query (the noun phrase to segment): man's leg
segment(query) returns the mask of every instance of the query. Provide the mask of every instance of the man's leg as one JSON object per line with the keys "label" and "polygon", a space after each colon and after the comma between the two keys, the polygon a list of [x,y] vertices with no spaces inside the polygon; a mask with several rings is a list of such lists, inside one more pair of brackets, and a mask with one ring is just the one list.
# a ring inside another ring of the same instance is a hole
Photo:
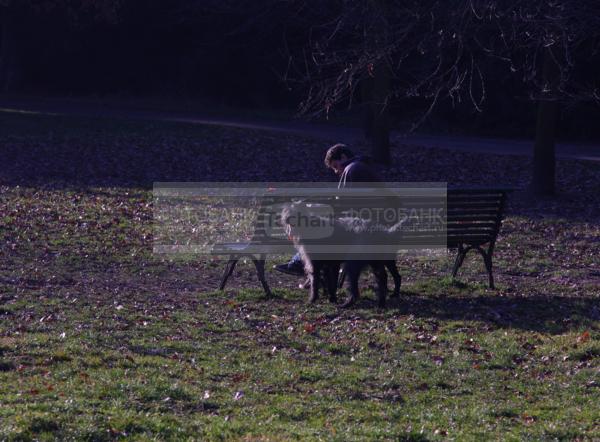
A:
{"label": "man's leg", "polygon": [[284,264],[275,265],[274,269],[284,273],[296,276],[304,276],[304,265],[301,258],[300,253],[296,253],[291,259],[290,261]]}

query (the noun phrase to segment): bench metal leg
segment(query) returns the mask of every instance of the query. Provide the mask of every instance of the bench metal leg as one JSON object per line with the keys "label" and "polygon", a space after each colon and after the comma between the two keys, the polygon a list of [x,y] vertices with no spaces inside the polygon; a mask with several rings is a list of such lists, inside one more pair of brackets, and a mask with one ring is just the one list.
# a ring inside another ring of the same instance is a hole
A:
{"label": "bench metal leg", "polygon": [[459,269],[462,265],[464,260],[464,258],[468,249],[465,250],[462,246],[462,245],[459,244],[458,249],[452,273],[452,277],[455,278]]}
{"label": "bench metal leg", "polygon": [[239,259],[239,257],[237,257],[231,256],[229,260],[226,265],[221,281],[219,288],[219,290],[223,290],[225,287],[228,279],[231,275]]}
{"label": "bench metal leg", "polygon": [[261,282],[262,286],[267,297],[273,296],[265,277],[265,255],[260,255],[260,258],[257,259],[253,257],[252,260],[256,268],[259,281]]}
{"label": "bench metal leg", "polygon": [[472,249],[475,249],[482,255],[488,276],[489,284],[490,289],[495,289],[492,268],[492,257],[494,245],[495,244],[491,243],[487,251],[479,246],[471,246],[463,249],[462,245],[458,245],[458,252],[456,257],[452,275],[454,279],[457,273],[463,262],[467,252]]}
{"label": "bench metal leg", "polygon": [[488,252],[484,258],[485,265],[488,272],[489,280],[489,286],[491,289],[495,289],[493,276],[492,267],[492,257],[491,253]]}
{"label": "bench metal leg", "polygon": [[487,252],[478,246],[477,249],[479,251],[483,258],[486,269],[488,273],[489,283],[489,287],[494,290],[494,283],[492,271],[491,246],[490,248]]}

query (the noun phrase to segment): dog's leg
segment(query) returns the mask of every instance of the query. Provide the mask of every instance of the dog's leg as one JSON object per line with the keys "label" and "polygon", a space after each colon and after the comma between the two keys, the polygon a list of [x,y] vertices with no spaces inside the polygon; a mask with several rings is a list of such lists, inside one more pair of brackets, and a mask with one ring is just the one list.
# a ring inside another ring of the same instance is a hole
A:
{"label": "dog's leg", "polygon": [[310,303],[314,303],[317,301],[319,293],[320,279],[321,267],[320,263],[315,261],[315,262],[306,263],[305,269],[310,283],[310,288],[308,302]]}
{"label": "dog's leg", "polygon": [[361,268],[363,264],[361,261],[350,260],[345,262],[344,266],[344,270],[347,276],[348,283],[349,287],[349,292],[348,296],[345,301],[340,307],[346,308],[354,304],[358,298],[359,294],[358,282]]}
{"label": "dog's leg", "polygon": [[333,261],[328,263],[325,267],[325,273],[326,287],[328,294],[330,302],[335,303],[337,302],[337,291],[338,285],[339,263]]}
{"label": "dog's leg", "polygon": [[390,297],[395,298],[399,297],[400,293],[401,283],[402,281],[401,276],[397,268],[395,260],[385,260],[385,266],[390,273],[394,281],[394,290]]}
{"label": "dog's leg", "polygon": [[387,290],[387,274],[385,266],[383,262],[379,261],[371,264],[377,283],[377,288],[378,306],[384,309],[386,304]]}
{"label": "dog's leg", "polygon": [[342,269],[337,277],[338,283],[338,288],[342,288],[346,278],[346,275],[344,267],[342,267]]}

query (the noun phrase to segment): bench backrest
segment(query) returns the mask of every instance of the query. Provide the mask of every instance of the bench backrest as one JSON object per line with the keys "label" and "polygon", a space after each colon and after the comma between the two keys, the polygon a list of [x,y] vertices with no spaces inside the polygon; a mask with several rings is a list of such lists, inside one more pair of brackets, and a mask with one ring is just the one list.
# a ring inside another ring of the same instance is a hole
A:
{"label": "bench backrest", "polygon": [[[449,188],[447,192],[447,204],[446,211],[447,219],[445,239],[449,247],[455,247],[460,244],[470,244],[477,245],[495,241],[500,228],[507,194],[510,189],[494,188]],[[283,199],[266,197],[261,203],[254,225],[254,231],[249,243],[260,244],[265,247],[274,246],[276,250],[291,244],[280,222],[272,217],[278,216],[280,211],[272,209],[282,203],[287,202]],[[409,245],[429,244],[438,237],[440,233],[430,232],[406,232],[402,240]],[[327,201],[326,197],[323,202]]]}
{"label": "bench backrest", "polygon": [[494,241],[500,229],[507,193],[507,189],[460,189],[448,189],[447,194],[447,241],[449,246],[455,246],[461,243],[474,244],[482,244]]}
{"label": "bench backrest", "polygon": [[278,199],[265,197],[262,201],[257,214],[254,227],[254,231],[250,242],[262,244],[279,244],[283,241],[286,245],[289,241],[288,237],[279,219],[280,212],[277,208],[284,202]]}

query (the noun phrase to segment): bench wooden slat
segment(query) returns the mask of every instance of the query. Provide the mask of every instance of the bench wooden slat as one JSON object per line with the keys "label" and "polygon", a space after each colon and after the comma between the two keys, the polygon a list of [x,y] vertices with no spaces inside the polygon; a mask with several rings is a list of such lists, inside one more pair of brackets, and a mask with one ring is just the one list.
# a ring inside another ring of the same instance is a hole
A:
{"label": "bench wooden slat", "polygon": [[498,227],[496,222],[448,222],[446,226],[446,231],[459,230],[466,230],[477,229],[475,230],[484,229],[490,229],[494,230]]}
{"label": "bench wooden slat", "polygon": [[447,236],[447,234],[443,233],[436,234],[428,233],[424,232],[420,234],[415,232],[410,232],[412,233],[406,233],[402,235],[402,242],[407,241],[412,241],[416,239],[431,239],[438,238],[442,240],[444,240]]}
{"label": "bench wooden slat", "polygon": [[469,239],[473,236],[495,236],[495,230],[487,229],[489,230],[478,230],[467,229],[463,230],[451,230],[447,232],[447,237],[458,238],[464,237],[465,241]]}
{"label": "bench wooden slat", "polygon": [[502,194],[484,195],[470,195],[466,194],[464,195],[447,195],[447,200],[449,204],[454,204],[461,201],[498,201],[502,198]]}
{"label": "bench wooden slat", "polygon": [[472,222],[476,221],[487,222],[496,222],[498,218],[497,213],[491,213],[489,214],[460,214],[454,215],[456,214],[447,215],[446,220],[448,224],[454,223],[465,222]]}
{"label": "bench wooden slat", "polygon": [[211,253],[216,255],[223,254],[242,253],[250,246],[249,242],[240,243],[236,243],[232,242],[233,243],[218,243],[213,246]]}
{"label": "bench wooden slat", "polygon": [[459,205],[455,204],[450,204],[446,207],[448,211],[453,211],[477,209],[499,210],[501,203],[500,201],[491,201],[489,202],[483,202],[463,203]]}
{"label": "bench wooden slat", "polygon": [[482,198],[499,198],[503,196],[503,192],[488,192],[472,193],[452,192],[448,191],[446,195],[446,199],[463,198],[475,198],[473,199]]}
{"label": "bench wooden slat", "polygon": [[474,207],[472,208],[448,208],[446,211],[446,217],[468,216],[473,217],[482,218],[489,217],[498,218],[500,210],[500,207]]}
{"label": "bench wooden slat", "polygon": [[471,201],[465,200],[463,201],[448,201],[446,208],[454,210],[474,208],[483,207],[498,208],[501,204],[501,200],[485,200]]}
{"label": "bench wooden slat", "polygon": [[512,191],[517,190],[516,188],[508,187],[479,187],[465,188],[466,187],[453,188],[451,187],[447,189],[447,194],[481,194],[500,193],[505,194]]}
{"label": "bench wooden slat", "polygon": [[447,238],[447,246],[450,248],[454,248],[461,245],[478,246],[483,245],[488,243],[492,240],[492,236],[474,236],[467,239],[463,237],[457,238],[451,237]]}

